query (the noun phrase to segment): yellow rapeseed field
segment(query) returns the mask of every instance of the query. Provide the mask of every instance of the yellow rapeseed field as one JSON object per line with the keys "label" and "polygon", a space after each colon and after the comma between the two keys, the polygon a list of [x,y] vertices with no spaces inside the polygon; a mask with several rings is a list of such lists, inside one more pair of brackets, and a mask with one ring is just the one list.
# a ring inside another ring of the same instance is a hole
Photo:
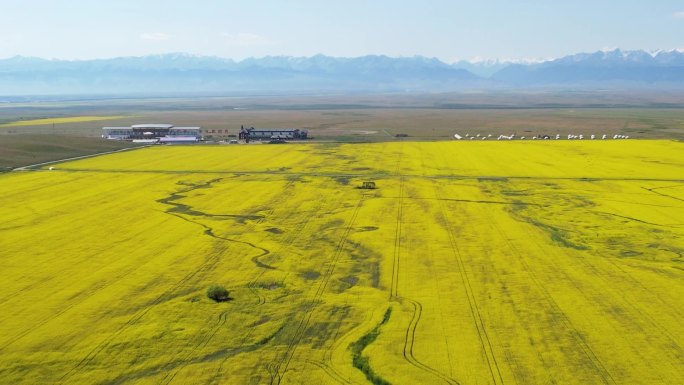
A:
{"label": "yellow rapeseed field", "polygon": [[[369,384],[684,384],[684,144],[671,141],[624,141],[565,141],[193,146],[159,146],[54,165],[54,170],[44,169],[0,174],[0,384]],[[204,295],[211,284],[225,285],[232,300],[216,304]],[[377,182],[376,190],[356,189],[364,180]]]}
{"label": "yellow rapeseed field", "polygon": [[70,117],[64,117],[46,118],[36,119],[20,120],[2,124],[0,124],[0,127],[13,127],[30,126],[43,125],[62,124],[71,123],[90,122],[126,118],[126,116],[74,116]]}

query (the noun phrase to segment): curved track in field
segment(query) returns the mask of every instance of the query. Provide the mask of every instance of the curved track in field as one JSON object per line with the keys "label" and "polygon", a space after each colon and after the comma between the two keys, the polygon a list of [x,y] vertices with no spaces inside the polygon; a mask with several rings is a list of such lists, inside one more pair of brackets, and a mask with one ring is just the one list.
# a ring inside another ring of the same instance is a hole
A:
{"label": "curved track in field", "polygon": [[401,260],[401,242],[403,234],[403,219],[405,187],[405,179],[401,172],[401,164],[403,157],[403,145],[397,158],[397,163],[395,175],[399,180],[399,191],[397,199],[397,205],[395,235],[393,253],[391,282],[390,287],[389,300],[399,302],[406,301],[412,304],[413,308],[413,315],[405,333],[405,338],[403,352],[403,358],[411,365],[422,371],[429,373],[450,384],[459,384],[457,381],[429,366],[419,361],[413,354],[413,347],[415,340],[416,329],[419,323],[422,312],[422,304],[413,300],[399,295],[399,284]]}
{"label": "curved track in field", "polygon": [[435,376],[450,385],[461,385],[458,381],[419,361],[415,356],[413,350],[416,337],[416,330],[422,314],[422,306],[419,302],[403,297],[401,299],[409,302],[413,307],[413,316],[406,330],[403,351],[403,358],[413,366],[418,368]]}
{"label": "curved track in field", "polygon": [[331,366],[326,363],[308,359],[303,362],[316,366],[321,369],[332,379],[341,384],[353,384],[352,381],[345,378]]}
{"label": "curved track in field", "polygon": [[335,351],[341,347],[346,338],[363,325],[372,319],[373,311],[371,311],[360,324],[349,330],[343,335],[338,337],[340,324],[338,326],[336,334],[329,348],[327,348],[324,354],[323,361],[318,363],[325,367],[326,372],[328,375],[339,383],[350,384],[355,384],[355,382],[347,378],[335,368],[334,364],[332,361],[332,357]]}
{"label": "curved track in field", "polygon": [[404,191],[404,177],[400,177],[399,182],[399,193],[397,207],[395,237],[393,253],[393,258],[392,273],[389,300],[398,302],[407,301],[413,306],[413,315],[406,330],[403,352],[403,358],[411,365],[422,371],[426,372],[435,376],[441,380],[451,385],[459,384],[458,381],[419,361],[414,355],[413,348],[415,341],[416,330],[422,315],[422,306],[419,302],[399,295],[399,275],[401,260],[401,245],[403,221]]}

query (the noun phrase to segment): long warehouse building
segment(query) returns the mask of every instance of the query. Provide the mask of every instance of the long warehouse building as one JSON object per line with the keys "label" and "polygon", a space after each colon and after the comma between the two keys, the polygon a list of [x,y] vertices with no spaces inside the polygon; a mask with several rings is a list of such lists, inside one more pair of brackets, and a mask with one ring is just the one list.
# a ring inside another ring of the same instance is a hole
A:
{"label": "long warehouse building", "polygon": [[176,141],[182,138],[191,141],[196,141],[200,139],[201,135],[201,127],[175,127],[170,124],[138,124],[127,127],[103,127],[103,138],[119,140],[129,140],[158,139],[161,141]]}

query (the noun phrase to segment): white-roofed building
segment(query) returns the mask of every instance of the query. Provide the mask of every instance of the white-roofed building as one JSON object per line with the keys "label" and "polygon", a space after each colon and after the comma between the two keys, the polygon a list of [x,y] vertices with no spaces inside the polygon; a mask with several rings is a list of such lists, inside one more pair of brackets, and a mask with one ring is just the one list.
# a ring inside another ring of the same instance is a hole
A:
{"label": "white-roofed building", "polygon": [[112,139],[119,140],[132,139],[133,131],[132,127],[103,127],[104,134],[101,136],[106,139]]}
{"label": "white-roofed building", "polygon": [[167,137],[171,138],[180,137],[187,139],[192,137],[196,141],[200,139],[201,135],[201,127],[175,127],[170,124],[137,124],[129,127],[103,127],[104,132],[102,137],[108,139],[129,140],[152,139],[157,139]]}

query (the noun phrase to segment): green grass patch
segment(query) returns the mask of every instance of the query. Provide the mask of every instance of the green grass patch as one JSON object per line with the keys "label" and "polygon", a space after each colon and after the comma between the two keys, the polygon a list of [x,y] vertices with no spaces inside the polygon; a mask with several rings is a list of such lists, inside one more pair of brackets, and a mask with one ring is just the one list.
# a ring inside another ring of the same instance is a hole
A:
{"label": "green grass patch", "polygon": [[383,325],[387,323],[391,315],[391,308],[388,308],[383,317],[382,321],[366,334],[350,345],[353,355],[353,366],[360,370],[371,383],[375,385],[390,385],[391,383],[378,375],[370,365],[368,357],[362,355],[363,350],[373,342],[374,342],[380,333],[380,330]]}

